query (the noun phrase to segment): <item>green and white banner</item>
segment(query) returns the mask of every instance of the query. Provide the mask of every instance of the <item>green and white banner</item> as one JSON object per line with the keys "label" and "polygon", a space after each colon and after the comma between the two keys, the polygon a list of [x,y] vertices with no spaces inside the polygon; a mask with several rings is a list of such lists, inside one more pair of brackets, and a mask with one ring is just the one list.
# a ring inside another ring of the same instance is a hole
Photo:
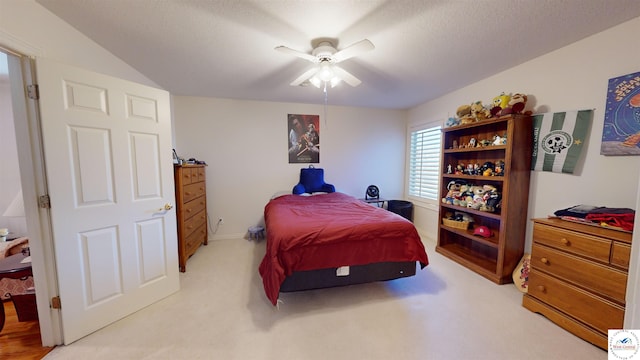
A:
{"label": "green and white banner", "polygon": [[534,142],[533,147],[532,170],[541,171],[546,171],[572,174],[579,159],[591,124],[593,110],[580,110],[563,112],[538,114],[533,116],[533,134]]}

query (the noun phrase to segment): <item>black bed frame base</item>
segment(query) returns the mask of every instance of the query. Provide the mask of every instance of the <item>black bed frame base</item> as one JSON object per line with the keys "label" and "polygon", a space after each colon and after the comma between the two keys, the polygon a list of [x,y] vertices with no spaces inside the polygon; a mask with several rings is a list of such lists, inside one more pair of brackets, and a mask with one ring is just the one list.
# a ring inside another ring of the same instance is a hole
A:
{"label": "black bed frame base", "polygon": [[286,278],[280,288],[280,292],[290,292],[342,286],[366,283],[378,281],[384,281],[413,276],[416,274],[416,262],[411,261],[409,262],[385,262],[363,265],[350,266],[348,276],[337,276],[337,268],[331,268],[315,270],[295,272]]}

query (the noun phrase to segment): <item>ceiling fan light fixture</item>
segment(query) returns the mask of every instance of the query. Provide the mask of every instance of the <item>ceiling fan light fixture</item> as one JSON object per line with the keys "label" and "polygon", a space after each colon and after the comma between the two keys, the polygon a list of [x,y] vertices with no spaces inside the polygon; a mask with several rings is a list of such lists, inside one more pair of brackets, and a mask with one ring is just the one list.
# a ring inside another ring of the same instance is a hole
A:
{"label": "ceiling fan light fixture", "polygon": [[316,76],[314,76],[309,79],[309,82],[317,88],[320,88],[321,84],[322,84],[322,80]]}
{"label": "ceiling fan light fixture", "polygon": [[335,77],[334,72],[330,63],[323,61],[320,65],[320,69],[317,74],[318,78],[321,80],[326,82],[329,81]]}
{"label": "ceiling fan light fixture", "polygon": [[342,68],[337,64],[343,61],[375,48],[369,39],[365,39],[338,51],[330,41],[324,41],[319,43],[313,50],[311,54],[294,50],[285,46],[277,46],[275,50],[302,58],[313,63],[314,67],[308,70],[293,81],[289,85],[298,86],[311,83],[319,89],[323,84],[326,90],[327,85],[334,87],[343,81],[353,87],[357,86],[362,82],[357,78]]}

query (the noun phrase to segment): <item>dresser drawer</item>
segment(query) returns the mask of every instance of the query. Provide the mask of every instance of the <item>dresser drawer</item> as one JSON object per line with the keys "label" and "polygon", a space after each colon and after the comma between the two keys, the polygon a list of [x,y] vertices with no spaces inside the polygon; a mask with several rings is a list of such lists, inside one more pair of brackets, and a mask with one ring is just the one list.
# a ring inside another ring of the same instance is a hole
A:
{"label": "dresser drawer", "polygon": [[534,225],[533,241],[539,243],[558,249],[606,263],[609,263],[610,254],[612,242],[611,241],[581,233],[576,232],[553,227],[536,223]]}
{"label": "dresser drawer", "polygon": [[629,265],[631,249],[630,245],[614,242],[613,244],[611,258],[611,264],[628,270]]}
{"label": "dresser drawer", "polygon": [[198,213],[192,217],[184,221],[184,224],[181,230],[183,238],[187,236],[194,232],[197,228],[206,223],[206,211],[203,210]]}
{"label": "dresser drawer", "polygon": [[198,177],[198,168],[189,168],[188,171],[184,171],[187,172],[190,174],[191,183],[199,182]]}
{"label": "dresser drawer", "polygon": [[624,304],[625,300],[627,277],[627,273],[600,264],[540,245],[535,244],[532,246],[531,263],[531,267],[548,273],[571,282],[579,286],[603,295]]}
{"label": "dresser drawer", "polygon": [[552,306],[576,319],[577,319],[599,331],[606,334],[609,329],[621,329],[623,325],[624,313],[624,309],[621,307],[562,281],[542,273],[532,268],[529,278],[528,294],[551,306]]}
{"label": "dresser drawer", "polygon": [[186,168],[182,168],[184,169],[180,172],[180,177],[182,185],[187,185],[192,183],[193,182],[192,178],[193,180],[191,169]]}
{"label": "dresser drawer", "polygon": [[189,219],[196,214],[205,209],[206,205],[206,196],[202,196],[195,199],[184,204],[182,208],[183,213],[183,219],[185,220]]}
{"label": "dresser drawer", "polygon": [[187,185],[182,189],[183,193],[183,202],[186,203],[196,198],[205,194],[205,183],[203,182],[198,182],[200,183],[195,183]]}
{"label": "dresser drawer", "polygon": [[185,251],[189,256],[195,252],[200,245],[204,243],[207,235],[206,224],[202,224],[202,225],[198,227],[195,231],[185,238]]}
{"label": "dresser drawer", "polygon": [[192,182],[203,182],[206,180],[205,175],[205,168],[203,167],[197,167],[199,168],[192,169]]}

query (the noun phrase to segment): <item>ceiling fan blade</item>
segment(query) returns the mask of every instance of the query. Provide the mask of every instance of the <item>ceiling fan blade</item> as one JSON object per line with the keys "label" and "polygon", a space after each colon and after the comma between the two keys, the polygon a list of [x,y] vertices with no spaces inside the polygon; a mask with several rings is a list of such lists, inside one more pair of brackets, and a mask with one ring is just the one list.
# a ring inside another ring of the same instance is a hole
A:
{"label": "ceiling fan blade", "polygon": [[285,46],[278,46],[274,49],[276,50],[286,54],[288,54],[307,60],[313,62],[317,62],[317,58],[315,56],[302,52],[289,48]]}
{"label": "ceiling fan blade", "polygon": [[367,39],[365,39],[353,44],[352,45],[333,54],[332,58],[334,59],[335,63],[340,62],[363,53],[371,50],[376,47]]}
{"label": "ceiling fan blade", "polygon": [[358,86],[361,82],[360,80],[345,70],[338,66],[333,65],[333,69],[334,73],[344,81],[353,87]]}
{"label": "ceiling fan blade", "polygon": [[316,66],[314,66],[314,67],[308,70],[301,75],[292,82],[289,84],[292,86],[298,86],[315,75],[318,71],[320,69]]}

